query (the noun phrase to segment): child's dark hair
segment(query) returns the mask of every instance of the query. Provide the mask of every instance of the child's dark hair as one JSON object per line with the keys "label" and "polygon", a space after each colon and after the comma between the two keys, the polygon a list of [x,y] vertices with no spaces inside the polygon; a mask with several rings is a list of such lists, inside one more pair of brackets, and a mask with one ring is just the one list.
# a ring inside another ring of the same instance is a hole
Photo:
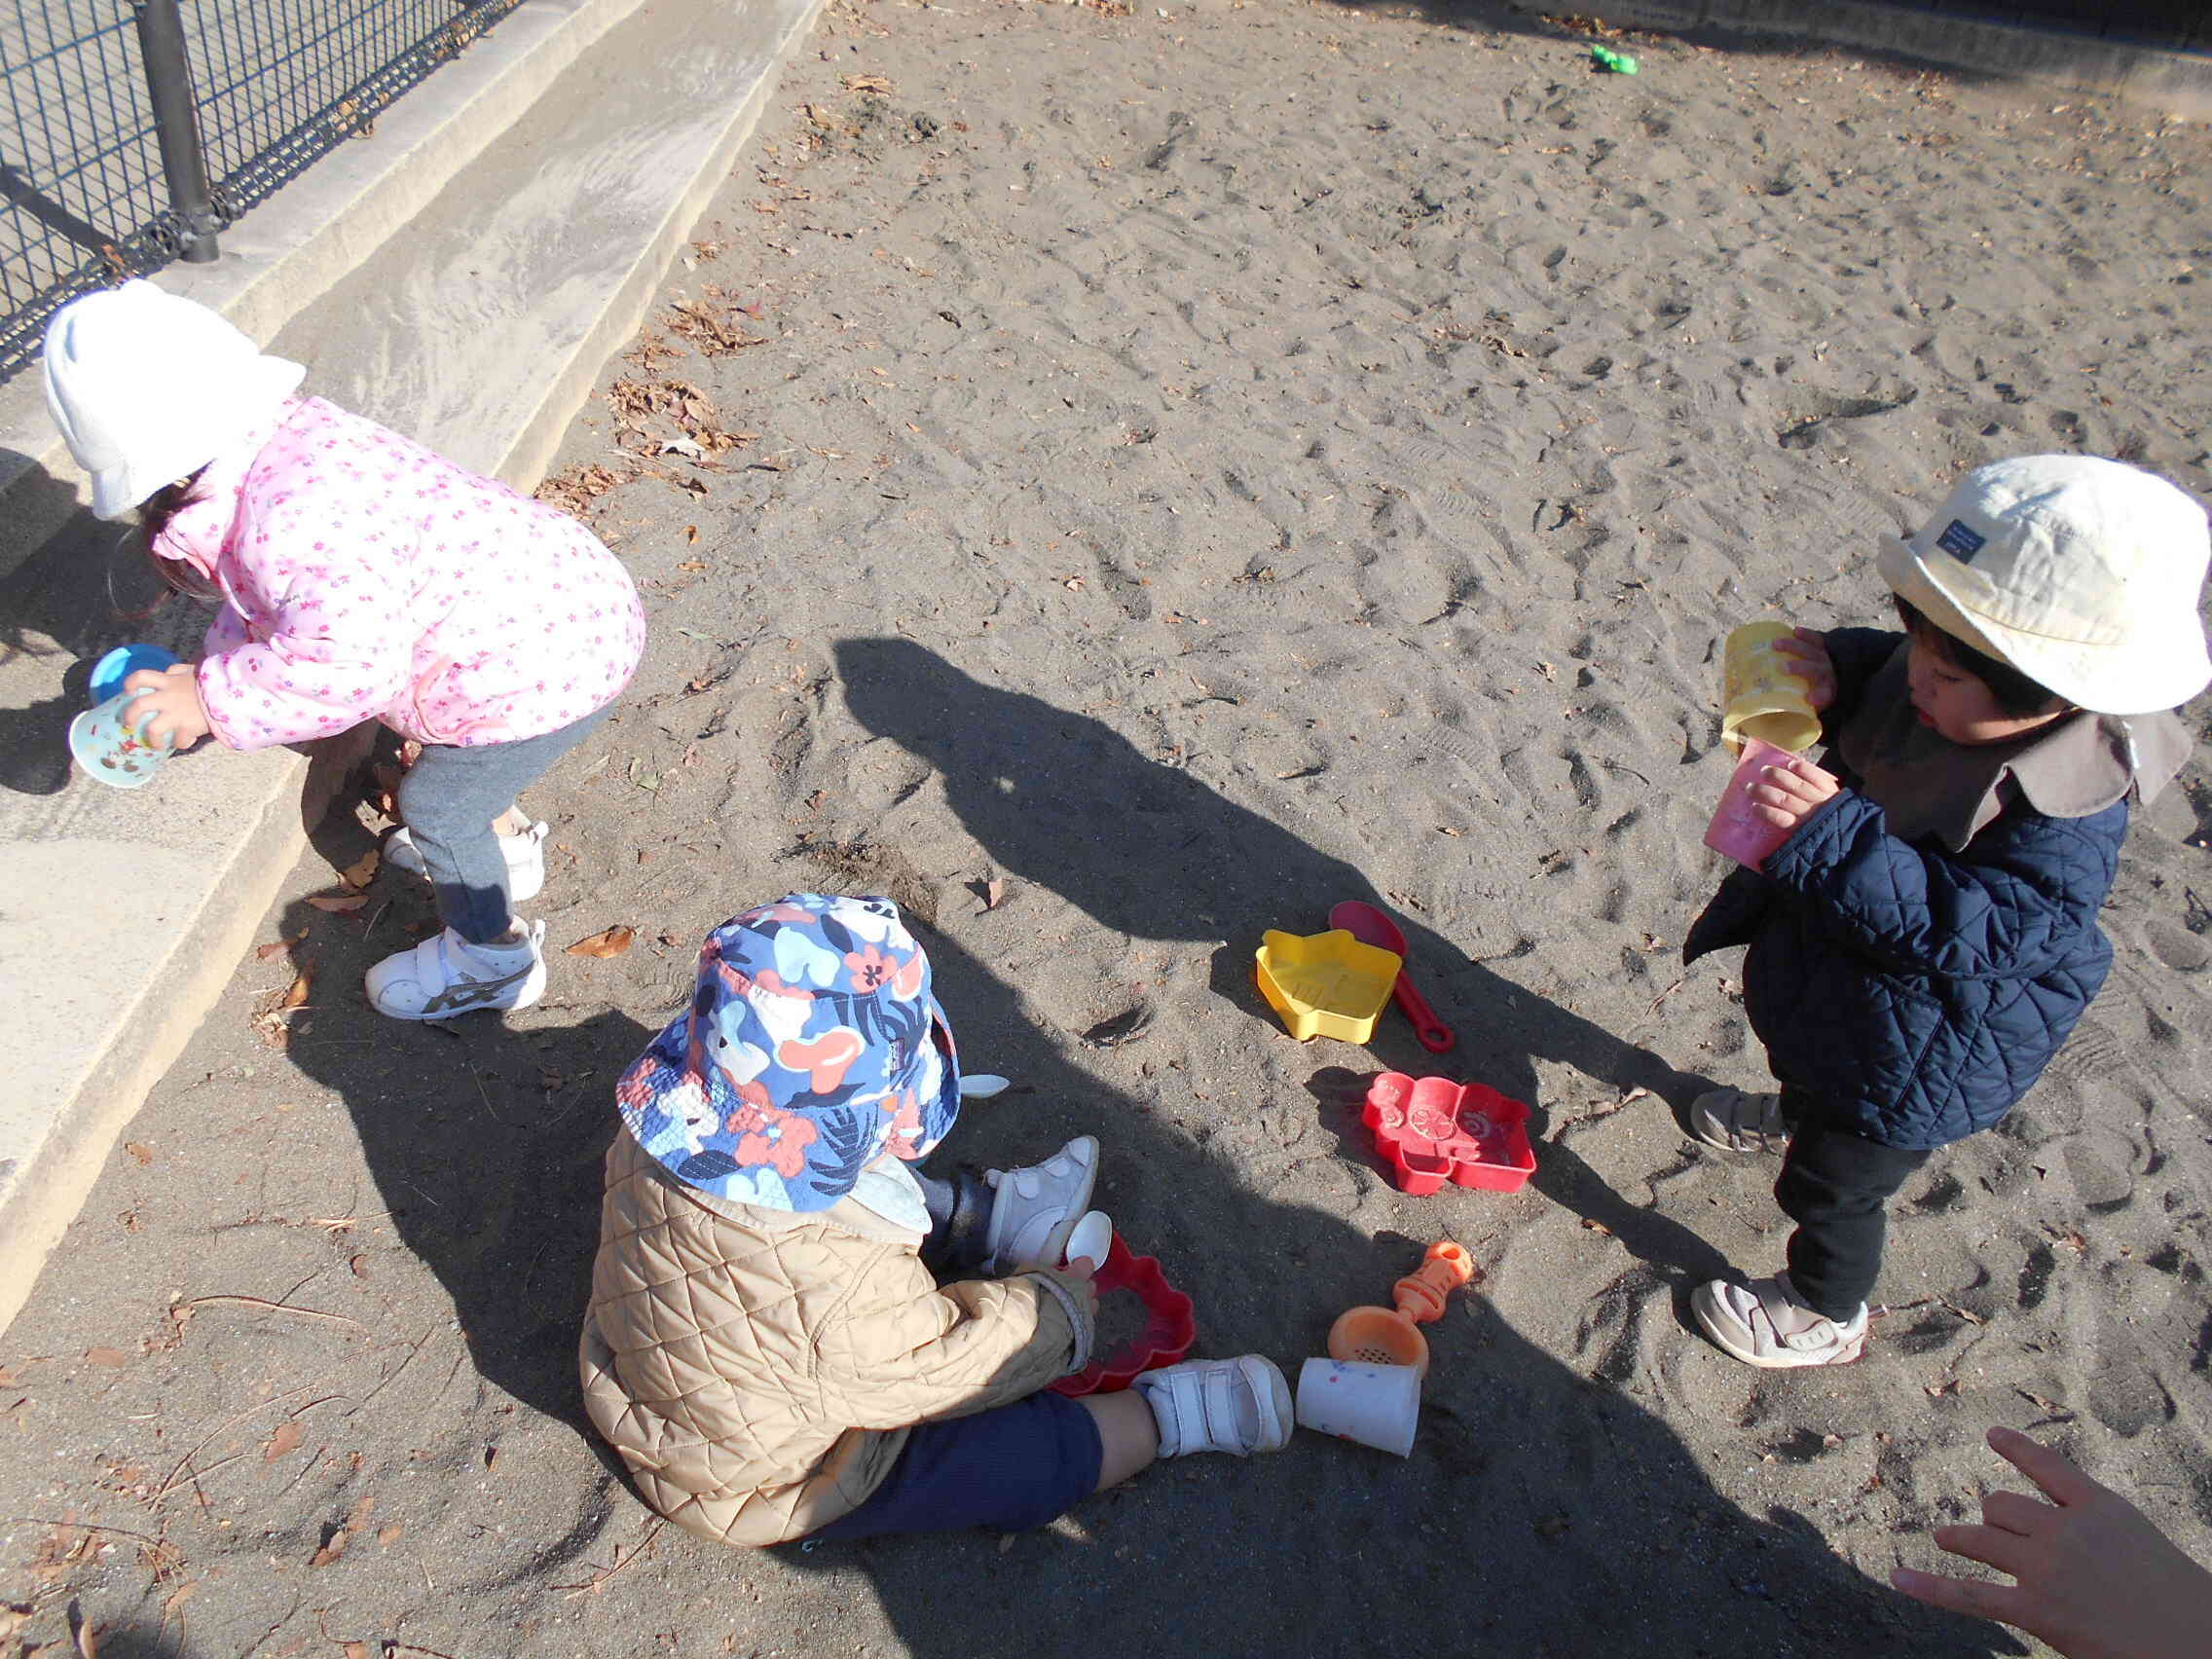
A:
{"label": "child's dark hair", "polygon": [[196,492],[203,468],[160,488],[136,508],[138,544],[166,589],[199,601],[218,601],[222,596],[213,584],[183,562],[162,556],[156,546],[175,514],[202,498]]}
{"label": "child's dark hair", "polygon": [[1981,681],[2000,710],[2008,717],[2020,719],[2046,713],[2064,700],[2014,667],[1943,631],[1901,596],[1892,595],[1899,616],[1909,634],[1956,667]]}

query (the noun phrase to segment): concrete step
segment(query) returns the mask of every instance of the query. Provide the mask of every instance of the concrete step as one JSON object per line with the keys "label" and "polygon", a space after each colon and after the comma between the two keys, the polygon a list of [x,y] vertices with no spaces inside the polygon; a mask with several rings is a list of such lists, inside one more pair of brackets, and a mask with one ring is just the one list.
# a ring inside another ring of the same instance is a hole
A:
{"label": "concrete step", "polygon": [[[534,9],[569,26],[567,60],[537,86],[457,167],[433,141],[412,140],[430,181],[382,181],[372,193],[415,204],[375,242],[306,221],[308,203],[283,197],[295,240],[322,240],[313,271],[283,248],[231,234],[222,265],[165,276],[164,284],[218,305],[277,351],[310,364],[309,387],[523,488],[535,484],[608,356],[634,334],[663,272],[756,122],[786,53],[804,36],[820,0],[657,0],[525,7],[475,50],[483,53]],[[18,482],[7,509],[59,516],[62,524],[0,584],[0,1035],[18,1081],[0,1092],[0,1327],[13,1315],[125,1124],[212,1003],[303,842],[303,819],[324,778],[292,753],[198,755],[169,763],[146,790],[119,793],[69,774],[62,739],[92,659],[110,645],[142,637],[192,649],[203,619],[173,604],[149,627],[115,615],[151,598],[150,582],[116,546],[116,531],[70,510],[71,484],[17,443]],[[359,213],[360,179],[339,179],[324,215]],[[438,77],[410,97],[436,96]]]}

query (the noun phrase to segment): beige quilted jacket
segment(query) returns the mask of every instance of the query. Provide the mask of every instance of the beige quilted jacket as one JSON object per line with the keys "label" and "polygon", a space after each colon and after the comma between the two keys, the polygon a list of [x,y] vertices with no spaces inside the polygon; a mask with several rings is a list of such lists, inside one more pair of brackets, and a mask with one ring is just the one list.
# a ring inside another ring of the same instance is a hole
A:
{"label": "beige quilted jacket", "polygon": [[798,1215],[729,1202],[677,1181],[627,1133],[618,1132],[607,1158],[601,1238],[579,1353],[587,1410],[596,1428],[621,1455],[653,1508],[704,1538],[759,1546],[802,1536],[853,1511],[886,1477],[914,1423],[962,1416],[1025,1397],[1066,1374],[1088,1346],[1088,1303],[1040,1273],[939,1285],[917,1256],[919,1237],[848,1199],[827,1210]]}

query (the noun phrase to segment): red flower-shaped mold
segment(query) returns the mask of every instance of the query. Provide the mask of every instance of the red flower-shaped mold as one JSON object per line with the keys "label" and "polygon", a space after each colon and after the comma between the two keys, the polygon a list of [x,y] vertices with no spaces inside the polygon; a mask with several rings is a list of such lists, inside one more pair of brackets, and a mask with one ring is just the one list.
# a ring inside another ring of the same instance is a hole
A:
{"label": "red flower-shaped mold", "polygon": [[1416,1196],[1433,1195],[1449,1180],[1460,1186],[1505,1192],[1519,1191],[1536,1166],[1526,1127],[1530,1107],[1483,1086],[1437,1077],[1415,1078],[1387,1070],[1372,1081],[1361,1116],[1401,1190]]}
{"label": "red flower-shaped mold", "polygon": [[1124,1290],[1132,1294],[1145,1306],[1149,1320],[1140,1335],[1113,1351],[1094,1356],[1089,1366],[1051,1384],[1052,1391],[1071,1397],[1126,1389],[1140,1373],[1180,1361],[1195,1342],[1196,1330],[1192,1299],[1168,1284],[1156,1258],[1133,1256],[1117,1231],[1093,1280],[1101,1300]]}

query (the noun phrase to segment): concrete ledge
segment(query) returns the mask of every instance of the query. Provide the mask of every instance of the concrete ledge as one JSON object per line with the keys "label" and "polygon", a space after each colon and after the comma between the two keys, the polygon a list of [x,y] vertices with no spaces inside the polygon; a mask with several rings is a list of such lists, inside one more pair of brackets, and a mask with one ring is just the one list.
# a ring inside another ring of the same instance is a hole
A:
{"label": "concrete ledge", "polygon": [[1682,31],[1705,28],[1810,39],[1912,57],[1957,68],[2040,82],[2054,87],[2113,93],[2188,120],[2212,120],[2212,55],[2150,47],[1944,13],[1849,0],[1614,0],[1603,10],[1610,24]]}
{"label": "concrete ledge", "polygon": [[[618,0],[595,43],[461,166],[430,187],[387,180],[380,188],[420,199],[401,235],[365,249],[357,191],[342,189],[324,206],[349,227],[302,226],[313,257],[237,240],[210,274],[277,350],[311,364],[311,387],[524,488],[536,481],[609,353],[632,336],[666,267],[764,108],[784,56],[809,26],[819,1]],[[81,703],[87,657],[129,636],[193,650],[201,620],[172,606],[155,630],[120,621],[107,590],[112,531],[75,513],[73,489],[37,464],[20,469],[9,512],[27,492],[63,524],[0,583],[0,1033],[21,1084],[0,1100],[0,1328],[14,1315],[126,1124],[223,988],[301,848],[318,776],[291,753],[198,755],[171,761],[147,789],[125,794],[68,775],[62,729]],[[313,173],[293,188],[286,211],[304,213],[318,185]],[[581,17],[591,0],[544,8]]]}
{"label": "concrete ledge", "polygon": [[[283,324],[404,226],[525,111],[609,28],[635,11],[641,0],[526,0],[452,63],[443,66],[378,116],[373,134],[344,143],[221,236],[222,258],[210,266],[172,265],[159,276],[163,286],[216,309],[257,341],[269,342]],[[12,571],[60,528],[84,482],[46,413],[38,374],[29,369],[0,388],[0,576]]]}

